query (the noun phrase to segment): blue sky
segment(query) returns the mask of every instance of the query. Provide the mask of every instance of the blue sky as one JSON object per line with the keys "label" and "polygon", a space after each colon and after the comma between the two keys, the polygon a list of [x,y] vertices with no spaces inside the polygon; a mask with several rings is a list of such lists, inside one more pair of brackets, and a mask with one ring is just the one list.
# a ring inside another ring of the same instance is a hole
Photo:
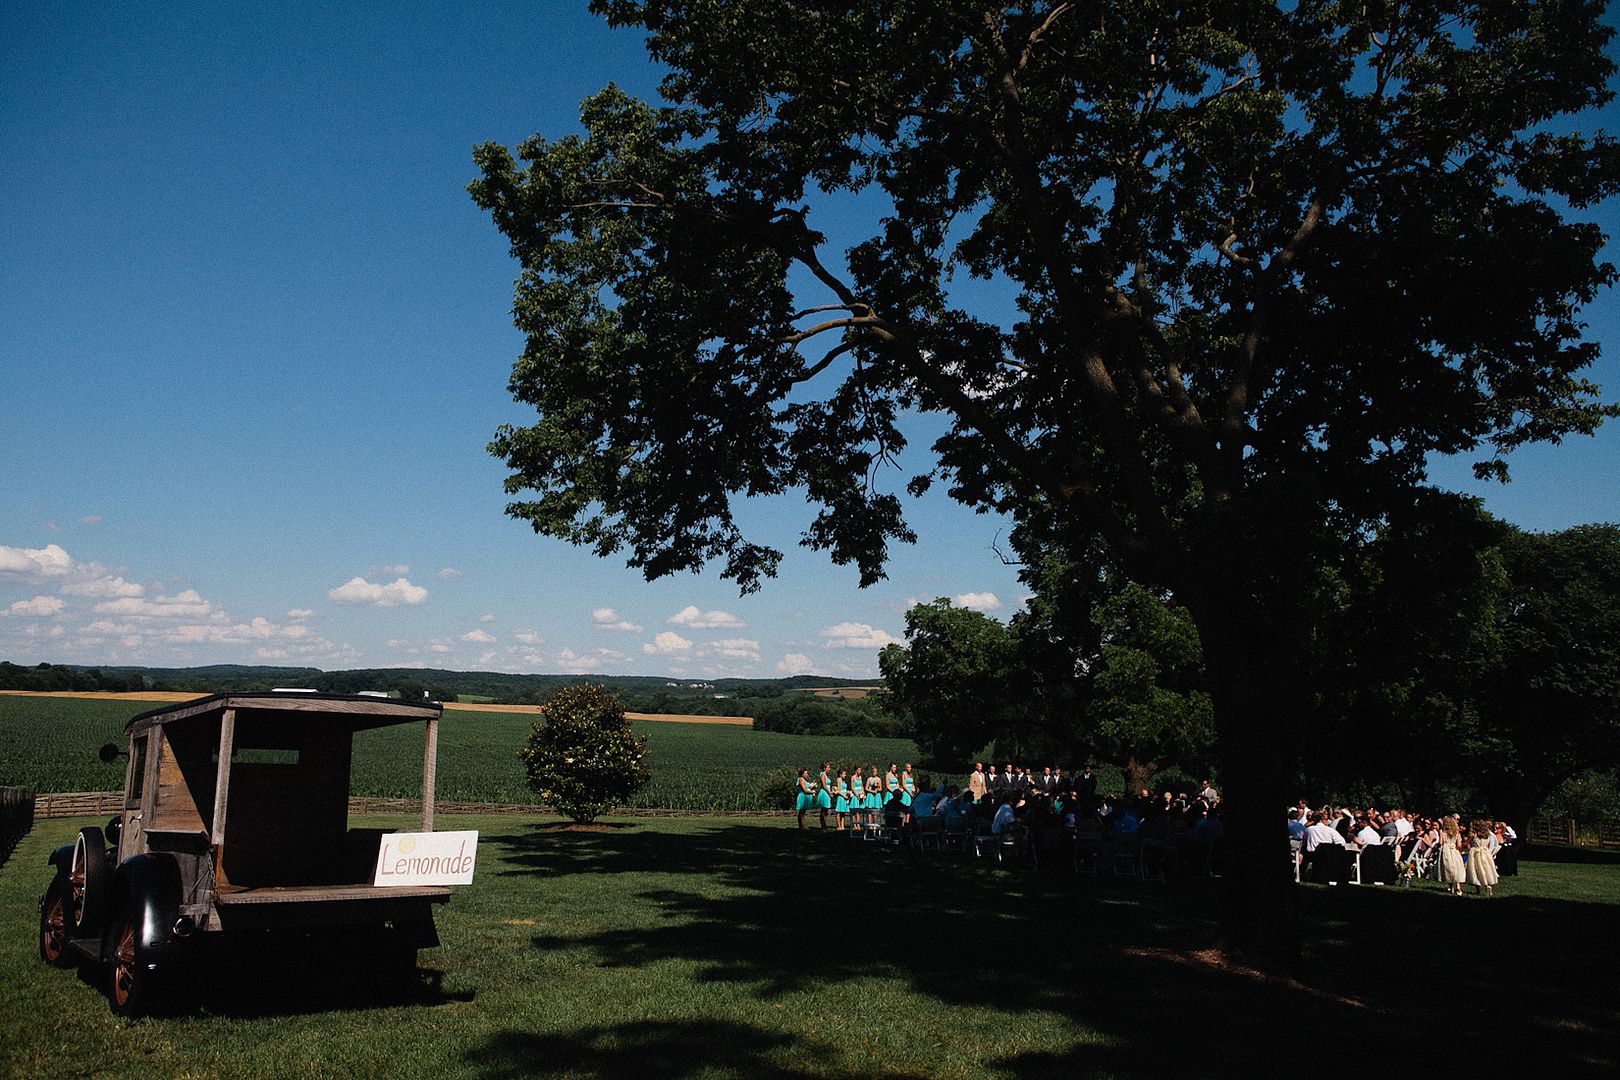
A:
{"label": "blue sky", "polygon": [[[746,599],[714,572],[649,583],[622,565],[541,537],[504,516],[503,466],[483,450],[497,425],[529,419],[504,388],[521,340],[508,319],[514,271],[501,236],[465,195],[474,143],[572,131],[580,99],[610,81],[649,97],[657,80],[634,35],[609,30],[574,3],[530,4],[4,5],[0,24],[0,418],[0,660],[175,666],[222,662],[764,677],[804,671],[850,677],[874,674],[877,648],[900,637],[909,602],[948,595],[1006,618],[1025,593],[991,548],[1006,524],[931,495],[910,507],[921,543],[896,550],[888,581],[861,591],[855,572],[795,546],[810,513],[792,498],[746,507],[743,520],[788,554],[779,577]],[[1533,530],[1620,517],[1620,425],[1593,438],[1516,454],[1512,486],[1477,485],[1463,463],[1436,463],[1437,482],[1484,495],[1492,512]],[[1620,386],[1620,321],[1611,292],[1586,312],[1608,355],[1596,375],[1613,401]],[[1612,203],[1594,215],[1615,233],[1620,213]]]}

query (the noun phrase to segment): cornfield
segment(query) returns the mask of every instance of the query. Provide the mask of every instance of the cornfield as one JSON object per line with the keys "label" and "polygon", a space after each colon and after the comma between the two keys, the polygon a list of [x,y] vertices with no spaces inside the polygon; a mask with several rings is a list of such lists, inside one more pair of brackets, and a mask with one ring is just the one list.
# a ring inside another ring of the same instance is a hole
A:
{"label": "cornfield", "polygon": [[[652,780],[629,804],[636,808],[733,811],[774,809],[781,804],[760,788],[768,773],[808,766],[814,774],[823,760],[887,763],[915,758],[914,744],[896,739],[794,735],[754,731],[748,727],[636,721],[637,736],[647,738]],[[104,766],[96,757],[97,748],[110,740],[124,747],[123,726],[133,716],[156,705],[115,701],[0,696],[0,785],[26,786],[40,792],[113,790],[123,785],[123,761]],[[539,801],[527,788],[517,751],[524,743],[534,716],[493,712],[447,711],[440,723],[436,793],[440,800],[519,803]],[[355,739],[351,795],[406,798],[420,794],[422,730],[415,725],[361,731]]]}

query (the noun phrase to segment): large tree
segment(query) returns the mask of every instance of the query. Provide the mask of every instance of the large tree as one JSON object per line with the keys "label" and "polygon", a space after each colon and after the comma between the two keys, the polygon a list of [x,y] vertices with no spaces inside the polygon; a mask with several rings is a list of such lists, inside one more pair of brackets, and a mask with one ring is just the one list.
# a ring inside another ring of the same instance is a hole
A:
{"label": "large tree", "polygon": [[[715,560],[746,589],[756,588],[781,556],[738,527],[732,500],[799,490],[817,508],[804,540],[875,581],[892,541],[910,539],[899,498],[877,478],[904,440],[901,419],[911,409],[945,414],[951,425],[913,491],[942,478],[960,501],[1046,521],[1078,551],[1099,537],[1124,573],[1170,593],[1192,614],[1205,650],[1229,811],[1226,943],[1258,954],[1291,950],[1292,891],[1277,847],[1291,754],[1283,729],[1306,701],[1291,658],[1311,632],[1303,605],[1337,544],[1409,500],[1432,454],[1485,450],[1482,471],[1502,473],[1500,453],[1524,442],[1592,430],[1607,412],[1581,374],[1597,353],[1582,337],[1578,310],[1611,280],[1599,230],[1566,214],[1616,192],[1620,153],[1612,139],[1569,132],[1566,117],[1610,99],[1609,31],[1596,0],[1308,0],[1281,6],[1240,0],[997,3],[884,0],[798,5],[752,0],[595,0],[611,23],[641,28],[667,74],[658,106],[608,88],[583,104],[583,133],[506,148],[482,145],[472,194],[506,235],[523,268],[513,313],[528,342],[510,385],[539,421],[498,432],[491,449],[511,466],[512,515],[658,576]],[[986,293],[1013,298],[1007,313],[969,300]],[[961,289],[952,277],[990,279],[990,290]]]}

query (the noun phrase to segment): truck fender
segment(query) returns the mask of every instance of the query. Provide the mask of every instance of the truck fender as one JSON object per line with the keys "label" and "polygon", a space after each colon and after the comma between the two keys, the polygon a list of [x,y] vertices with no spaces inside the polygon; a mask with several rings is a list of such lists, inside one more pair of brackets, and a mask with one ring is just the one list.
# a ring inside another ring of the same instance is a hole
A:
{"label": "truck fender", "polygon": [[121,912],[127,904],[135,904],[139,910],[140,944],[144,952],[155,960],[171,952],[174,945],[172,933],[182,901],[181,878],[177,861],[167,853],[145,852],[126,859],[116,867],[111,895],[111,913]]}
{"label": "truck fender", "polygon": [[70,844],[59,846],[52,850],[48,858],[48,865],[56,867],[59,873],[64,875],[70,872],[75,844]]}

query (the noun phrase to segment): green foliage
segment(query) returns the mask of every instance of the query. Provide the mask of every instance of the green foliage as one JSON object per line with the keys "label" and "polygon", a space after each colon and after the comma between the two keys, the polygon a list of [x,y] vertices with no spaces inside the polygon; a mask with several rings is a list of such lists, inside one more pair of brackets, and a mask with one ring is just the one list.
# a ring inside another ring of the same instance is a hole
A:
{"label": "green foliage", "polygon": [[954,606],[949,599],[941,598],[930,603],[913,605],[906,613],[907,646],[889,645],[879,655],[879,665],[909,735],[915,740],[927,765],[964,772],[975,755],[993,740],[1014,741],[1027,708],[1026,679],[1017,666],[1014,641],[1004,624],[980,612]]}
{"label": "green foliage", "polygon": [[545,704],[543,722],[533,724],[526,745],[517,752],[525,764],[529,785],[541,797],[578,822],[587,822],[631,796],[651,779],[646,760],[646,741],[637,739],[619,701],[599,685],[581,684],[561,689]]}
{"label": "green foliage", "polygon": [[750,703],[755,730],[792,734],[881,737],[892,738],[899,734],[899,724],[881,705],[877,699],[869,697],[858,701],[844,701],[796,693]]}
{"label": "green foliage", "polygon": [[1196,629],[1186,611],[1137,583],[1124,583],[1096,608],[1094,615],[1102,645],[1086,703],[1087,731],[1104,756],[1117,761],[1153,762],[1154,768],[1173,763],[1193,772],[1206,771],[1214,739],[1212,702],[1204,684],[1202,652]]}

